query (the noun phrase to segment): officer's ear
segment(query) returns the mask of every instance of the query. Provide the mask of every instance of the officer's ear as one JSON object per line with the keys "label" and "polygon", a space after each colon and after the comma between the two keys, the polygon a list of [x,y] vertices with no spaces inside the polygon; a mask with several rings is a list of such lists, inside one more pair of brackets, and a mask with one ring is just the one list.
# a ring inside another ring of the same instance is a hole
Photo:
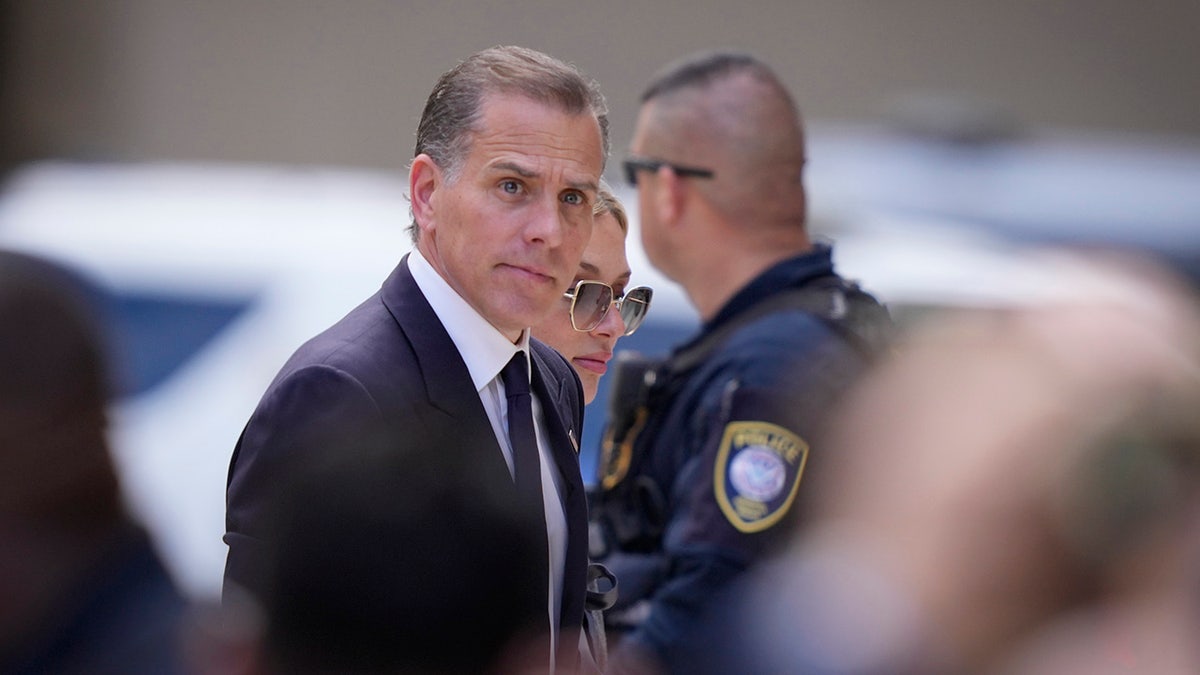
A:
{"label": "officer's ear", "polygon": [[668,166],[663,166],[658,169],[658,178],[661,189],[656,192],[655,200],[660,222],[667,223],[673,223],[680,219],[684,210],[686,195],[684,183],[676,173]]}

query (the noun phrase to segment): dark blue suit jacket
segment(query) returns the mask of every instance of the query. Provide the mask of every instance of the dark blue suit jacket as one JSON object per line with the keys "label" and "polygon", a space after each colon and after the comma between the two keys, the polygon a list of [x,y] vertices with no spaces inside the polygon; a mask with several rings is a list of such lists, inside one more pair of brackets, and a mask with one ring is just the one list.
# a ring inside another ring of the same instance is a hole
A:
{"label": "dark blue suit jacket", "polygon": [[[410,274],[405,257],[377,292],[337,323],[299,348],[272,382],[246,426],[233,453],[227,485],[227,531],[224,538],[229,547],[225,576],[226,590],[231,583],[255,592],[265,577],[274,489],[346,445],[346,439],[365,429],[382,429],[398,438],[452,428],[455,443],[430,450],[476,453],[471,459],[498,475],[509,476],[504,457],[462,357]],[[568,534],[560,625],[562,646],[572,645],[583,622],[587,560],[587,522],[585,494],[578,463],[577,439],[581,431],[583,410],[581,385],[571,366],[554,350],[535,340],[531,342],[533,391],[542,404],[550,443],[561,481]]]}

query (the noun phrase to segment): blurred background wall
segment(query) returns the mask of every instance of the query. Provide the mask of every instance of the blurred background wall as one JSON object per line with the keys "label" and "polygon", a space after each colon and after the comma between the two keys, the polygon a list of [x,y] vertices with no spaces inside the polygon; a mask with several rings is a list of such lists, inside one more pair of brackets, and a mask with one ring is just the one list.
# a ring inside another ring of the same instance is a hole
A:
{"label": "blurred background wall", "polygon": [[874,120],[905,107],[914,95],[955,96],[1031,128],[1055,127],[1141,134],[1200,136],[1200,3],[1190,0],[894,0],[608,0],[588,2],[553,0],[211,0],[1,0],[0,160],[6,167],[38,157],[111,160],[211,160],[401,168],[411,155],[412,135],[426,95],[437,75],[476,49],[503,43],[520,43],[574,62],[602,83],[612,110],[615,155],[627,145],[641,87],[656,68],[689,50],[722,46],[751,49],[778,67],[810,120]]}

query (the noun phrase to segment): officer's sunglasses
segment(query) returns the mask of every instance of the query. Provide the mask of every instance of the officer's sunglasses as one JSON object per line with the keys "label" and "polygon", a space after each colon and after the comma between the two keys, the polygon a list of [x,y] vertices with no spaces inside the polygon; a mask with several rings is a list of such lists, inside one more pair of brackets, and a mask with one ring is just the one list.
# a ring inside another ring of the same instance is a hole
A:
{"label": "officer's sunglasses", "polygon": [[638,172],[643,171],[657,171],[664,166],[670,168],[677,176],[699,178],[714,178],[715,172],[710,169],[677,164],[664,160],[635,156],[631,156],[624,160],[622,164],[627,182],[632,187],[638,187]]}
{"label": "officer's sunglasses", "polygon": [[587,332],[593,330],[604,320],[612,306],[616,305],[625,327],[623,335],[628,336],[635,332],[643,322],[648,311],[653,293],[651,288],[642,286],[630,289],[621,297],[615,297],[612,287],[600,281],[581,280],[571,289],[564,293],[564,297],[571,299],[570,314],[572,326],[576,331]]}

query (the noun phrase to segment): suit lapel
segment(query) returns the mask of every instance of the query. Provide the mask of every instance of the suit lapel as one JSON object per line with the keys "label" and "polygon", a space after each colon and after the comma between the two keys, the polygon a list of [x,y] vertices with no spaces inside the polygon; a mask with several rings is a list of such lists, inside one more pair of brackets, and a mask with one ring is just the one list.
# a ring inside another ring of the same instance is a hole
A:
{"label": "suit lapel", "polygon": [[384,283],[381,291],[383,301],[412,347],[420,373],[418,378],[423,384],[427,401],[435,410],[417,411],[427,425],[437,429],[453,428],[457,438],[479,439],[469,445],[479,445],[481,460],[510,476],[503,454],[463,359],[434,311],[412,277],[406,256]]}
{"label": "suit lapel", "polygon": [[564,419],[564,412],[569,410],[569,405],[562,393],[562,384],[548,376],[550,372],[542,360],[540,355],[534,352],[533,361],[535,365],[532,376],[534,392],[543,403],[542,407],[549,437],[548,440],[563,484],[571,490],[582,489],[582,482],[578,468],[579,462],[578,457],[577,434],[573,428],[573,420]]}
{"label": "suit lapel", "polygon": [[565,511],[568,530],[566,558],[564,569],[563,596],[560,623],[565,627],[578,628],[583,615],[587,560],[587,517],[585,493],[579,468],[577,442],[578,432],[572,429],[577,422],[565,390],[573,382],[552,378],[553,370],[537,349],[530,348],[533,358],[533,391],[543,403],[542,408],[552,452],[564,491],[561,497]]}
{"label": "suit lapel", "polygon": [[[381,291],[383,301],[412,347],[428,401],[437,414],[426,411],[421,415],[435,414],[437,418],[425,422],[443,428],[448,423],[455,425],[456,435],[479,439],[480,460],[509,476],[503,453],[496,438],[465,363],[442,324],[411,276],[406,256],[385,282]],[[563,488],[562,500],[566,516],[568,531],[561,622],[564,628],[578,629],[583,615],[587,560],[587,518],[585,493],[578,462],[578,444],[581,408],[574,406],[566,388],[572,384],[568,363],[560,363],[566,378],[554,378],[555,369],[538,350],[531,347],[533,392],[541,402],[550,447]]]}

